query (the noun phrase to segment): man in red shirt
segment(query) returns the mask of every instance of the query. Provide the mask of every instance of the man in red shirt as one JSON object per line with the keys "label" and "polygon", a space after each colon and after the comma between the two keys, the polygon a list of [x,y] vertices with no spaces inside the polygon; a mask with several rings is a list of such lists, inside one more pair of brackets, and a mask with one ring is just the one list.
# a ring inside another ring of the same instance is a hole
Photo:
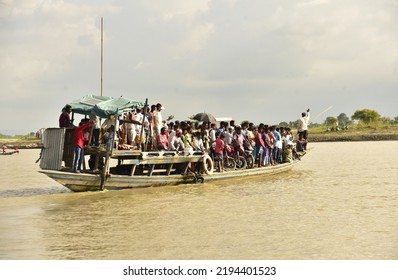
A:
{"label": "man in red shirt", "polygon": [[160,134],[156,137],[157,146],[158,150],[168,150],[168,138],[166,134],[166,128],[162,126]]}
{"label": "man in red shirt", "polygon": [[84,140],[85,142],[84,134],[84,130],[94,123],[91,121],[84,123],[83,121],[79,123],[79,127],[75,128],[74,135],[75,156],[74,158],[73,171],[77,173],[80,172],[82,163],[84,158]]}

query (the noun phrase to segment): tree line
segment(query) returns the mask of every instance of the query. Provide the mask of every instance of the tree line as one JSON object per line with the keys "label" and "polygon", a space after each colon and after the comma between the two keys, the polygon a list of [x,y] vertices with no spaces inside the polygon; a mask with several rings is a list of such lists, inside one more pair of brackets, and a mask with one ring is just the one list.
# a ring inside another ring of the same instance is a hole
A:
{"label": "tree line", "polygon": [[[312,123],[309,125],[314,127],[323,125],[329,128],[347,128],[354,123],[361,123],[365,125],[373,125],[377,124],[390,125],[398,125],[398,116],[393,119],[389,117],[382,117],[377,111],[369,109],[363,109],[361,110],[356,110],[353,115],[349,117],[344,113],[339,114],[337,117],[332,116],[328,116],[324,122],[320,124],[318,123]],[[279,126],[287,127],[291,127],[295,128],[298,124],[298,120],[294,121],[286,122],[280,122]]]}
{"label": "tree line", "polygon": [[398,116],[393,119],[389,117],[382,117],[377,111],[369,109],[364,109],[360,110],[356,110],[350,119],[345,113],[341,113],[340,115],[336,117],[330,116],[325,119],[324,125],[328,127],[343,127],[341,128],[347,127],[353,123],[356,122],[366,125],[378,124],[391,125],[398,124]]}

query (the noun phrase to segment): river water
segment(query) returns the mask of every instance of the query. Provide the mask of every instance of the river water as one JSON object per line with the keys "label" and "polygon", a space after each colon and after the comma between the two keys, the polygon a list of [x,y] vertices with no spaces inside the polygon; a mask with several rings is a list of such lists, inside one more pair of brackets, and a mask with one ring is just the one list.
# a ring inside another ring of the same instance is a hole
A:
{"label": "river water", "polygon": [[0,259],[20,260],[25,259],[119,259],[187,259],[273,259],[277,260],[360,259],[398,259],[398,142],[347,142],[343,143],[311,143],[313,149],[291,172],[280,175],[183,186],[82,193],[73,193],[45,176],[37,172],[39,168],[35,161],[39,155],[39,150],[21,150],[20,155],[0,156]]}

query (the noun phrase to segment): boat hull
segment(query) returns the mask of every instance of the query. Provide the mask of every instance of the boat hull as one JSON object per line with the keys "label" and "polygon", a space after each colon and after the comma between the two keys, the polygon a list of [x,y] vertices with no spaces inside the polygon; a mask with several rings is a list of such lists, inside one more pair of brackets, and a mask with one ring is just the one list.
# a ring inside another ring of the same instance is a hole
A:
{"label": "boat hull", "polygon": [[[203,181],[211,181],[244,178],[248,176],[263,176],[277,174],[291,170],[299,161],[293,161],[295,162],[276,165],[276,166],[257,168],[237,170],[222,172],[214,172],[212,175],[202,174],[201,175],[190,173],[182,175],[173,175],[137,176],[115,175],[110,175],[106,180],[104,188],[109,190],[120,189],[135,188],[156,187],[169,185],[190,184]],[[57,182],[75,192],[96,191],[100,190],[101,180],[101,174],[77,173],[62,171],[42,170],[41,172]]]}

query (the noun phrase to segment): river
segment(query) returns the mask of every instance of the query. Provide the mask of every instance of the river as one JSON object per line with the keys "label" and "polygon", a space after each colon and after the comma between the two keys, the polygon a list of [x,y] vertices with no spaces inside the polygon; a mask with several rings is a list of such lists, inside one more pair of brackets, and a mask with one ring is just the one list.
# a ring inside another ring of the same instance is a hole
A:
{"label": "river", "polygon": [[92,259],[119,260],[158,259],[212,260],[216,259],[333,260],[367,259],[374,260],[398,259],[398,142],[394,141],[371,142],[310,143],[312,150],[292,171],[279,175],[182,186],[81,193],[74,193],[38,172],[39,168],[35,161],[39,156],[39,150],[21,150],[20,155],[0,156],[0,259],[18,260],[27,259],[47,260]]}

